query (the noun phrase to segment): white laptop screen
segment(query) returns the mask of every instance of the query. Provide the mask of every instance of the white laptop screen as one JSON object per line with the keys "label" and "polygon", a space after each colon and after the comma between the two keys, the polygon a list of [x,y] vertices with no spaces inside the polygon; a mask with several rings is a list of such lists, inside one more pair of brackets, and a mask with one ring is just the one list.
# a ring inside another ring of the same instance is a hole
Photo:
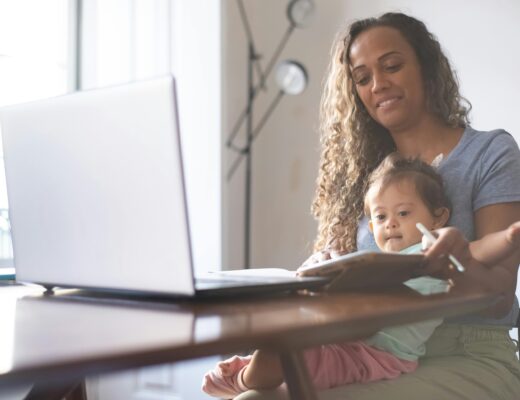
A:
{"label": "white laptop screen", "polygon": [[172,77],[77,93],[42,101],[5,108],[0,111],[17,280],[55,285],[144,291],[169,294],[194,294],[193,275],[179,137],[175,84]]}

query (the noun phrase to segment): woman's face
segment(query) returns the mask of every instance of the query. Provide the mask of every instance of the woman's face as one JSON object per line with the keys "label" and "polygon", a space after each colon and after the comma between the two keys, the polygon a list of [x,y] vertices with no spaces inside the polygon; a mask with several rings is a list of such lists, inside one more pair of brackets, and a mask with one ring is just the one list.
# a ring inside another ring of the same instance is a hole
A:
{"label": "woman's face", "polygon": [[425,100],[424,88],[420,65],[413,49],[397,29],[387,27],[375,27],[363,32],[353,41],[350,50],[350,66],[354,83],[359,96],[370,116],[392,133],[412,129],[427,114]]}

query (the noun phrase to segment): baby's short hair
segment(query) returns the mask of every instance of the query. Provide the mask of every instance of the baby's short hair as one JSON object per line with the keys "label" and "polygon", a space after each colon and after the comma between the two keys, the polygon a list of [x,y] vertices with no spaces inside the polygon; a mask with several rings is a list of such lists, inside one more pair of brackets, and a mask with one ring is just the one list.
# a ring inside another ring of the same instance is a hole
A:
{"label": "baby's short hair", "polygon": [[387,156],[369,176],[367,189],[365,193],[365,199],[364,210],[366,215],[370,217],[370,211],[368,203],[368,192],[375,189],[379,193],[391,184],[405,180],[410,181],[414,186],[416,191],[433,216],[437,216],[436,211],[444,207],[451,211],[451,204],[445,193],[444,186],[442,178],[433,167],[424,162],[418,158],[406,158],[395,152]]}

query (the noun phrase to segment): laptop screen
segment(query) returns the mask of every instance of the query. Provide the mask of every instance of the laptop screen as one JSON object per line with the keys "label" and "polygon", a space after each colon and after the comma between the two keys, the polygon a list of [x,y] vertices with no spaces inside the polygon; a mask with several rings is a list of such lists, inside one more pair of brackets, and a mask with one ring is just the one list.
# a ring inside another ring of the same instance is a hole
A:
{"label": "laptop screen", "polygon": [[159,79],[82,92],[27,104],[5,108],[0,111],[15,265],[17,280],[58,286],[87,287],[186,295],[194,294],[193,275],[183,176],[174,78],[168,77]]}

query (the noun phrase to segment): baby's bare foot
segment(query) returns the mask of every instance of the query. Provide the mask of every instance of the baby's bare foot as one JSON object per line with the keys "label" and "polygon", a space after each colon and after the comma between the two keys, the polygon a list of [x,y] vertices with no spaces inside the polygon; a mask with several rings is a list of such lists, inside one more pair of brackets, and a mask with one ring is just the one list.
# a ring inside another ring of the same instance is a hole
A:
{"label": "baby's bare foot", "polygon": [[249,358],[245,362],[244,357],[236,356],[231,357],[233,358],[228,359],[217,364],[217,366],[220,370],[222,376],[231,376],[236,374],[242,368],[249,363]]}
{"label": "baby's bare foot", "polygon": [[215,369],[206,373],[203,380],[202,386],[202,390],[211,396],[223,398],[232,398],[249,389],[244,384],[241,376],[242,372],[241,371],[251,362],[251,356],[245,357],[235,356],[217,364]]}

